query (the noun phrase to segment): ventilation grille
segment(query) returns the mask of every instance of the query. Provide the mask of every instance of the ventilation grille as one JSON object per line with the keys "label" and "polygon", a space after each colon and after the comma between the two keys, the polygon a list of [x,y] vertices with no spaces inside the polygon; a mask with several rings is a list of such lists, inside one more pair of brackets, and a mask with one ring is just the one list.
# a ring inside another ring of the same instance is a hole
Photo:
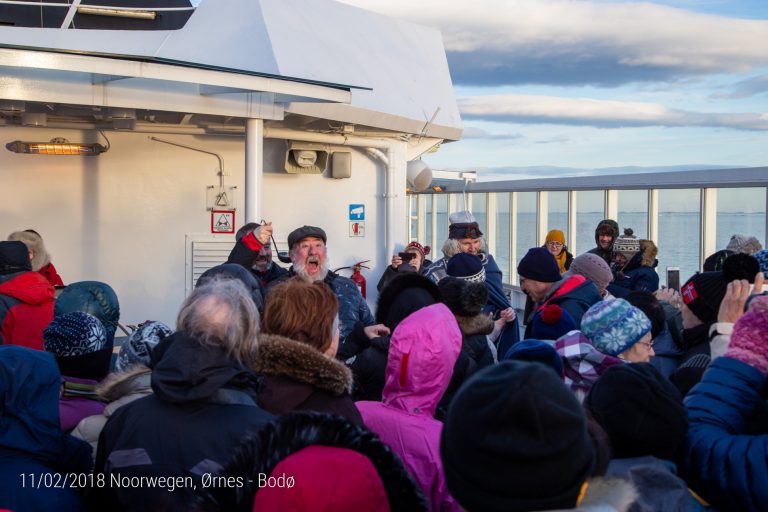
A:
{"label": "ventilation grille", "polygon": [[235,243],[234,235],[187,235],[186,240],[186,265],[185,296],[191,292],[200,276],[207,270],[220,264],[225,263]]}

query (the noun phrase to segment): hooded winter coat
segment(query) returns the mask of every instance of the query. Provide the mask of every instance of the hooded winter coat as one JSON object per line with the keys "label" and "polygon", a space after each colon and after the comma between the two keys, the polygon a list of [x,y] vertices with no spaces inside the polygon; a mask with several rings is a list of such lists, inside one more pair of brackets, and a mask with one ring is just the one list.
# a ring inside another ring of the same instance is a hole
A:
{"label": "hooded winter coat", "polygon": [[[358,326],[348,338],[347,346],[352,356],[346,360],[354,375],[353,399],[380,401],[384,385],[390,339],[390,335],[385,335],[370,339],[364,333],[362,327]],[[376,323],[386,325],[392,333],[400,322],[414,312],[424,307],[440,302],[440,291],[434,283],[425,277],[412,273],[398,275],[385,288],[379,296],[376,311]]]}
{"label": "hooded winter coat", "polygon": [[59,425],[59,399],[60,373],[52,355],[44,352],[16,346],[0,347],[0,508],[18,511],[49,511],[78,512],[84,510],[77,490],[66,484],[65,474],[86,474],[90,472],[92,461],[88,444],[62,432]]}
{"label": "hooded winter coat", "polygon": [[[594,304],[602,300],[596,285],[591,281],[580,275],[573,275],[573,276],[563,279],[555,283],[546,296],[543,301],[534,311],[537,311],[547,304],[556,304],[569,313],[574,320],[578,328],[585,312]],[[530,339],[530,333],[533,323],[529,321],[526,326],[525,337]]]}
{"label": "hooded winter coat", "polygon": [[80,421],[72,432],[73,436],[88,442],[91,446],[95,457],[99,436],[108,419],[122,406],[151,394],[151,370],[143,365],[137,365],[120,372],[116,372],[111,374],[96,387],[96,394],[107,402],[104,408],[103,413],[86,417]]}
{"label": "hooded winter coat", "polygon": [[64,387],[60,401],[60,409],[61,427],[63,431],[69,433],[86,417],[103,413],[106,403],[102,401],[95,391],[98,381],[87,379],[71,377],[64,375],[62,379]]}
{"label": "hooded winter coat", "polygon": [[0,276],[0,344],[11,344],[23,346],[43,351],[43,331],[53,319],[55,290],[53,286],[40,274],[32,271],[21,271]]}
{"label": "hooded winter coat", "polygon": [[[95,473],[118,474],[122,477],[190,476],[201,489],[201,475],[219,473],[239,442],[250,432],[259,429],[273,417],[255,404],[259,378],[255,373],[229,357],[222,346],[205,345],[183,332],[177,332],[161,342],[152,353],[156,361],[151,377],[153,394],[127,404],[115,411],[104,427],[98,443]],[[193,491],[188,485],[171,491],[161,485],[141,488],[106,486],[95,490],[89,506],[95,510],[154,510],[173,504],[168,510],[189,510]]]}
{"label": "hooded winter coat", "polygon": [[595,230],[595,239],[596,247],[587,252],[598,255],[606,261],[610,266],[612,254],[612,248],[607,250],[602,249],[599,243],[599,238],[601,230],[605,228],[606,230],[610,228],[613,232],[613,239],[614,243],[619,234],[619,226],[617,222],[611,219],[603,219],[598,225]]}
{"label": "hooded winter coat", "polygon": [[447,490],[440,457],[440,439],[442,424],[433,417],[438,404],[450,381],[454,365],[461,349],[461,333],[451,313],[444,304],[436,304],[418,310],[400,323],[391,338],[385,385],[382,402],[361,401],[356,403],[367,427],[373,431],[400,456],[409,472],[415,477],[430,502],[430,511],[461,510]]}
{"label": "hooded winter coat", "polygon": [[654,243],[649,240],[640,240],[640,251],[632,257],[612,283],[609,284],[607,288],[610,293],[616,297],[621,298],[625,297],[630,291],[642,291],[655,292],[659,287],[659,277],[655,269],[658,265],[658,261],[656,258],[658,250]]}
{"label": "hooded winter coat", "polygon": [[684,473],[691,488],[719,510],[764,511],[768,501],[768,434],[747,435],[745,428],[748,420],[762,401],[761,392],[767,383],[766,375],[750,365],[726,356],[714,359],[705,373],[700,383],[689,392],[684,401],[687,409],[690,423],[685,445]]}
{"label": "hooded winter coat", "polygon": [[310,410],[337,414],[355,423],[362,423],[362,419],[351,398],[350,393],[352,386],[352,371],[341,362],[324,354],[308,344],[277,335],[264,334],[260,336],[259,352],[253,369],[264,377],[257,401],[262,408],[274,414],[282,414],[295,410]]}

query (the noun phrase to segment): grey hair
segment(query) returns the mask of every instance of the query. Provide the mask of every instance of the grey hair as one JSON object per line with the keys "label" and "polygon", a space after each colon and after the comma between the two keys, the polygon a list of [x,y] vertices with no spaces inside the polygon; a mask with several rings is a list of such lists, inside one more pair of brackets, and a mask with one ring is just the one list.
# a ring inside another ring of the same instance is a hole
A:
{"label": "grey hair", "polygon": [[177,329],[186,333],[204,344],[224,347],[228,355],[244,365],[250,365],[255,359],[257,354],[260,316],[251,296],[241,281],[224,276],[215,276],[203,284],[194,289],[181,306],[177,320]]}
{"label": "grey hair", "polygon": [[[461,252],[461,248],[460,244],[458,240],[448,238],[444,243],[441,249],[446,260]],[[481,255],[481,259],[485,260],[484,256],[487,252],[487,245],[485,239],[481,236],[479,246],[479,252]]]}

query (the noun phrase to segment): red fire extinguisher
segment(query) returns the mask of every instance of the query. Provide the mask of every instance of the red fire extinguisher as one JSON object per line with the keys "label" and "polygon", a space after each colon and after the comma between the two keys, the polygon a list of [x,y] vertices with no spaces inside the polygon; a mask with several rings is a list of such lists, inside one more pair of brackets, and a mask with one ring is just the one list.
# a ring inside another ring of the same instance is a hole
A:
{"label": "red fire extinguisher", "polygon": [[363,298],[366,299],[366,281],[365,277],[361,274],[361,269],[371,269],[363,263],[367,263],[371,260],[366,260],[357,262],[351,267],[341,267],[335,271],[352,268],[353,272],[350,278],[358,287]]}

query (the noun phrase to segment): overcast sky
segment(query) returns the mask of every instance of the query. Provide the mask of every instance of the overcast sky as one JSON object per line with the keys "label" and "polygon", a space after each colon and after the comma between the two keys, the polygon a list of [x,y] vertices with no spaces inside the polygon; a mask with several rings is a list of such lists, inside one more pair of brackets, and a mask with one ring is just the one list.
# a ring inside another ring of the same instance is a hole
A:
{"label": "overcast sky", "polygon": [[587,169],[612,167],[709,166],[747,167],[768,165],[768,0],[672,0],[637,3],[609,0],[342,0],[346,3],[441,29],[465,131],[461,142],[443,145],[438,152],[424,158],[434,168],[479,170],[485,179],[515,176],[508,169],[540,166]]}

